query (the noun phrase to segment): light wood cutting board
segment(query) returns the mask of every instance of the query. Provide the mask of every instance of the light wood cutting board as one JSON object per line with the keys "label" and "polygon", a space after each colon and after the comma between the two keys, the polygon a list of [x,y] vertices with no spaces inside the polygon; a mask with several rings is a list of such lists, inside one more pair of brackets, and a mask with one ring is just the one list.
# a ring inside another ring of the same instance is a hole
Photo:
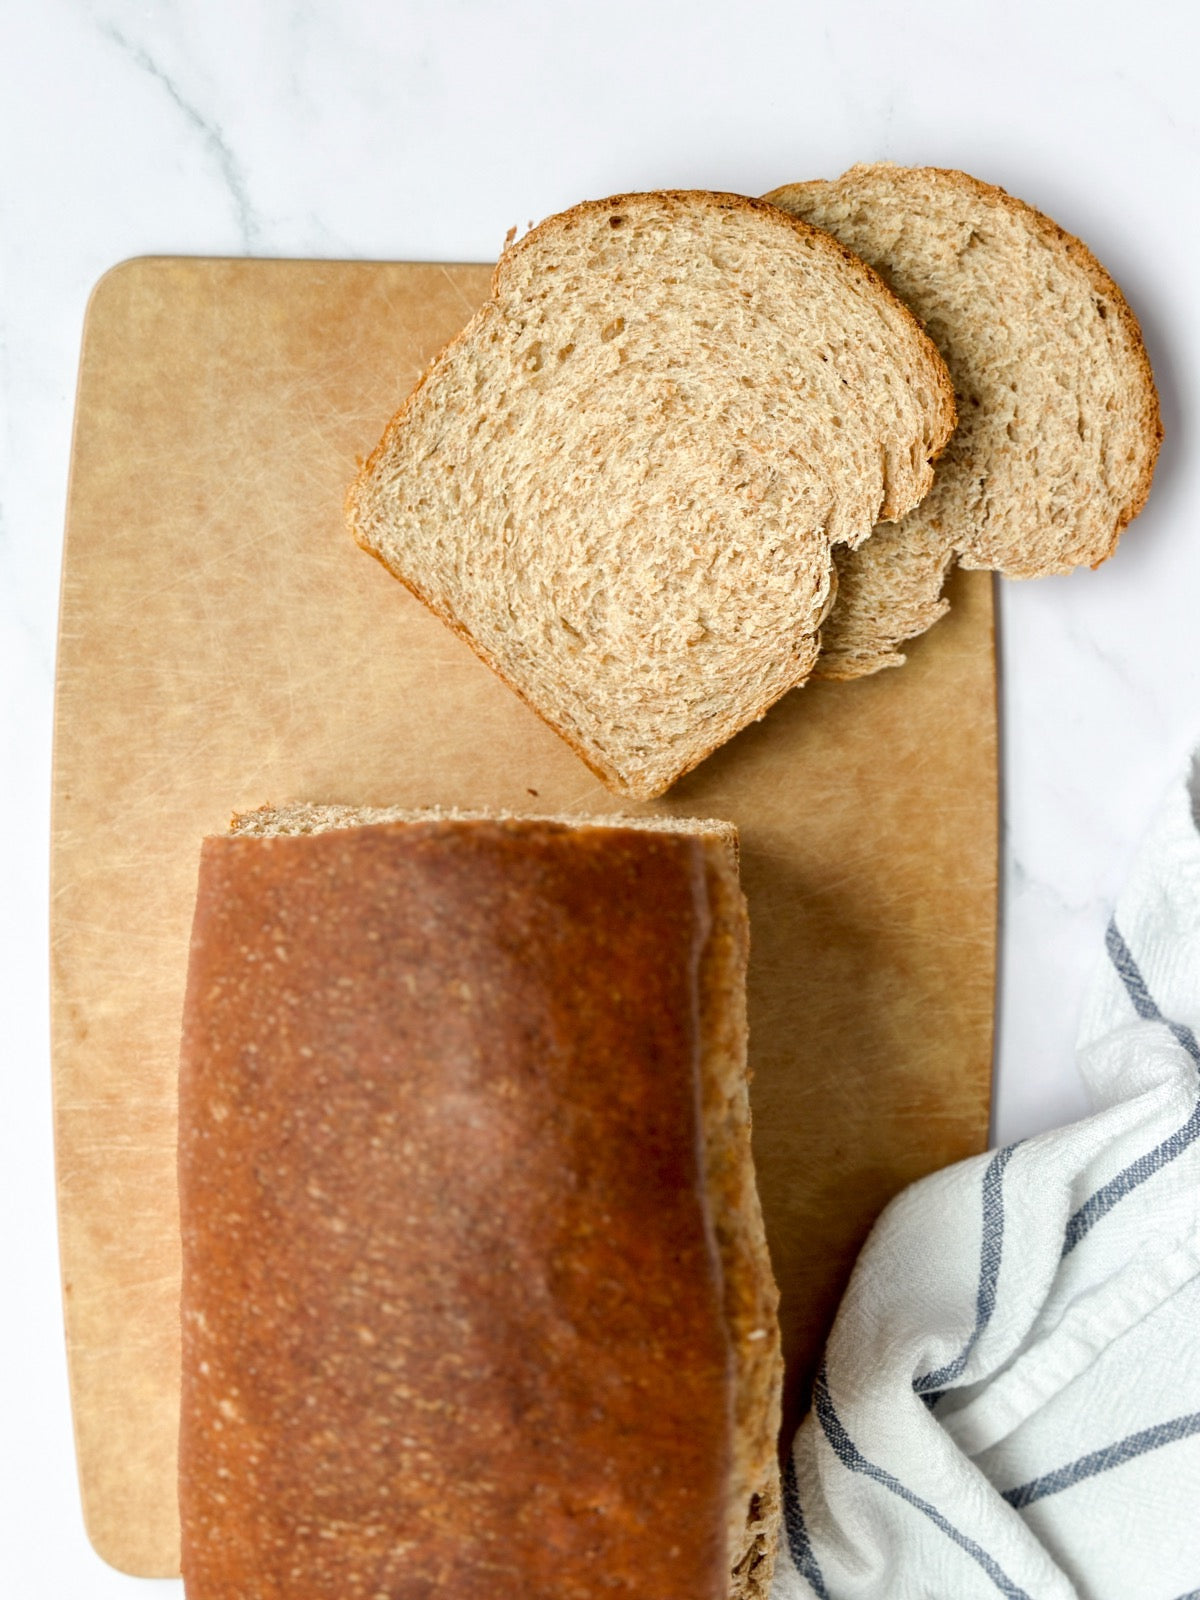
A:
{"label": "light wood cutting board", "polygon": [[[78,1456],[87,1531],[104,1558],[130,1573],[168,1576],[178,1570],[175,1470],[178,1341],[175,1086],[178,1034],[199,843],[235,810],[292,799],[606,813],[623,809],[563,744],[345,533],[340,507],[347,482],[426,361],[485,297],[490,269],[478,266],[143,259],[115,268],[94,293],[83,344],[63,580],[56,725],[52,934],[55,1103],[62,1262]],[[991,1057],[996,874],[996,734],[991,589],[987,575],[958,574],[951,615],[913,649],[908,667],[850,685],[813,684],[793,694],[649,809],[736,820],[752,921],[750,1001],[756,1155],[782,1306],[794,1421],[846,1274],[875,1215],[901,1185],[985,1145]]]}

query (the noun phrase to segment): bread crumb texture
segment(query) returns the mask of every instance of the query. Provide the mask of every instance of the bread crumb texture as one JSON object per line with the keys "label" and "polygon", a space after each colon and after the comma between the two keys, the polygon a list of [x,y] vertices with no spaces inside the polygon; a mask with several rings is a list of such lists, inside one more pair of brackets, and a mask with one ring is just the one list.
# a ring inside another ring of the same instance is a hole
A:
{"label": "bread crumb texture", "polygon": [[560,830],[614,829],[674,833],[716,839],[726,847],[733,865],[737,865],[739,844],[736,826],[727,820],[654,815],[592,817],[572,814],[547,815],[439,807],[420,808],[293,802],[280,806],[265,804],[252,811],[233,814],[228,830],[233,835],[286,836],[321,833],[335,829],[402,823],[437,823],[540,824]]}
{"label": "bread crumb texture", "polygon": [[874,274],[830,237],[758,200],[699,192],[666,192],[591,201],[546,221],[504,252],[494,274],[492,298],[429,368],[350,490],[347,513],[356,538],[454,629],[618,792],[642,799],[659,793],[810,673],[836,582],[832,548],[861,544],[877,519],[903,516],[930,486],[933,459],[953,429],[952,391],[943,364],[915,320]]}
{"label": "bread crumb texture", "polygon": [[841,587],[823,636],[818,676],[849,677],[903,661],[896,646],[927,628],[946,608],[939,595],[951,562],[1022,578],[1064,573],[1105,561],[1148,495],[1162,433],[1156,389],[1138,325],[1119,288],[1082,243],[1025,203],[960,171],[875,164],[855,166],[836,180],[788,185],[767,196],[772,203],[829,232],[872,265],[920,319],[949,366],[956,393],[959,427],[936,468],[933,489],[891,536],[874,538],[839,561]]}

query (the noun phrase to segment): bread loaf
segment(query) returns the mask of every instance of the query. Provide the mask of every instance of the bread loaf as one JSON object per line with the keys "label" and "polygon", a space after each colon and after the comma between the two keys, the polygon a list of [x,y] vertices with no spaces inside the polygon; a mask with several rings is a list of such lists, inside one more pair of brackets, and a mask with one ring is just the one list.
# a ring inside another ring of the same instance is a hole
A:
{"label": "bread loaf", "polygon": [[959,427],[937,468],[934,486],[915,512],[838,560],[842,586],[824,631],[817,676],[852,677],[903,661],[897,648],[942,615],[941,589],[951,562],[1029,578],[1097,565],[1113,553],[1121,532],[1146,502],[1162,434],[1157,395],[1138,323],[1116,284],[1085,246],[1031,206],[962,172],[882,164],[855,166],[836,180],[791,184],[768,195],[770,202],[829,232],[871,264],[921,320],[949,366],[958,402]]}
{"label": "bread loaf", "polygon": [[183,1568],[188,1600],[418,1600],[582,1600],[611,1595],[707,1600],[767,1594],[779,1513],[776,1449],[780,1363],[775,1297],[751,1166],[745,1068],[746,918],[727,824],[551,821],[299,807],[251,814],[203,846],[185,1009],[180,1085],[183,1363],[180,1463]]}
{"label": "bread loaf", "polygon": [[620,794],[656,795],[809,675],[834,584],[833,547],[861,543],[877,519],[900,516],[920,499],[955,420],[949,379],[928,338],[875,274],[828,236],[756,200],[699,191],[626,195],[581,205],[540,225],[501,256],[490,300],[435,362],[396,416],[350,492],[347,512],[356,539],[464,638]]}

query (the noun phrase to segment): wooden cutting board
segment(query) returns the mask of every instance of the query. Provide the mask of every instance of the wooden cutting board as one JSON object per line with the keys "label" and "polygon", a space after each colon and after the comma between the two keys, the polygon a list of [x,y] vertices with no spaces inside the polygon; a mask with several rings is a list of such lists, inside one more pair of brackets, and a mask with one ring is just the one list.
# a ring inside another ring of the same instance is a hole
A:
{"label": "wooden cutting board", "polygon": [[[77,1445],[86,1525],[97,1550],[119,1569],[151,1576],[177,1572],[175,1465],[178,1343],[175,1083],[178,1034],[199,843],[237,810],[290,799],[607,814],[623,809],[559,739],[346,535],[340,507],[348,480],[427,360],[485,297],[490,270],[481,266],[145,259],[123,264],[101,281],[90,306],[83,345],[63,579],[55,745],[52,945],[55,1103],[63,1281]],[[841,1288],[869,1225],[891,1194],[920,1175],[986,1144],[992,1031],[997,825],[996,734],[991,586],[986,574],[957,575],[951,615],[913,649],[908,667],[853,684],[813,684],[787,698],[648,810],[732,818],[740,827],[752,926],[750,1004],[756,1151],[789,1361],[788,1414],[794,1422]]]}

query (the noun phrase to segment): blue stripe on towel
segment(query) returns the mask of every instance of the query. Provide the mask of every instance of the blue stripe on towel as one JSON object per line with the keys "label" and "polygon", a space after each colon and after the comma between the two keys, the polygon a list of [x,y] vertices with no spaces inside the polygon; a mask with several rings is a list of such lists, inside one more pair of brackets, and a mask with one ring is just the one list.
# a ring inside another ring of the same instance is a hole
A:
{"label": "blue stripe on towel", "polygon": [[1079,1482],[1117,1467],[1134,1458],[1200,1432],[1200,1412],[1182,1416],[1134,1434],[1024,1484],[1004,1492],[1002,1497],[1011,1505],[1019,1510],[1043,1498],[1070,1488]]}
{"label": "blue stripe on towel", "polygon": [[1068,1255],[1092,1227],[1127,1194],[1142,1184],[1177,1157],[1200,1137],[1200,1101],[1187,1121],[1176,1133],[1132,1163],[1094,1193],[1069,1219],[1066,1227],[1062,1255]]}
{"label": "blue stripe on towel", "polygon": [[790,1555],[797,1570],[807,1581],[819,1600],[830,1600],[829,1593],[810,1541],[801,1506],[793,1456],[789,1453],[785,1464],[782,1483],[784,1520]]}
{"label": "blue stripe on towel", "polygon": [[986,1168],[982,1181],[982,1236],[974,1328],[960,1352],[947,1364],[914,1380],[913,1388],[931,1408],[946,1387],[961,1375],[976,1343],[993,1315],[1003,1247],[1004,1217],[1002,1185],[1004,1171],[1016,1147],[1015,1143],[998,1151]]}
{"label": "blue stripe on towel", "polygon": [[[1146,1181],[1200,1138],[1200,1104],[1199,1100],[1196,1108],[1180,1129],[1149,1152],[1141,1156],[1093,1194],[1067,1221],[1062,1252],[1064,1258],[1103,1216],[1126,1195]],[[1112,919],[1105,936],[1108,954],[1138,1016],[1164,1025],[1200,1066],[1200,1046],[1189,1026],[1172,1021],[1164,1016],[1150,992],[1136,961]]]}
{"label": "blue stripe on towel", "polygon": [[1200,1045],[1192,1029],[1185,1024],[1175,1022],[1165,1017],[1151,995],[1136,961],[1112,918],[1106,932],[1106,948],[1113,966],[1121,979],[1137,1014],[1141,1019],[1162,1023],[1200,1066]]}
{"label": "blue stripe on towel", "polygon": [[850,1439],[834,1408],[829,1389],[826,1369],[823,1364],[816,1381],[813,1402],[814,1409],[828,1442],[846,1469],[869,1477],[918,1510],[976,1562],[1008,1600],[1031,1600],[1030,1596],[1007,1576],[996,1561],[984,1549],[954,1526],[931,1504],[909,1489],[891,1474],[865,1458]]}

